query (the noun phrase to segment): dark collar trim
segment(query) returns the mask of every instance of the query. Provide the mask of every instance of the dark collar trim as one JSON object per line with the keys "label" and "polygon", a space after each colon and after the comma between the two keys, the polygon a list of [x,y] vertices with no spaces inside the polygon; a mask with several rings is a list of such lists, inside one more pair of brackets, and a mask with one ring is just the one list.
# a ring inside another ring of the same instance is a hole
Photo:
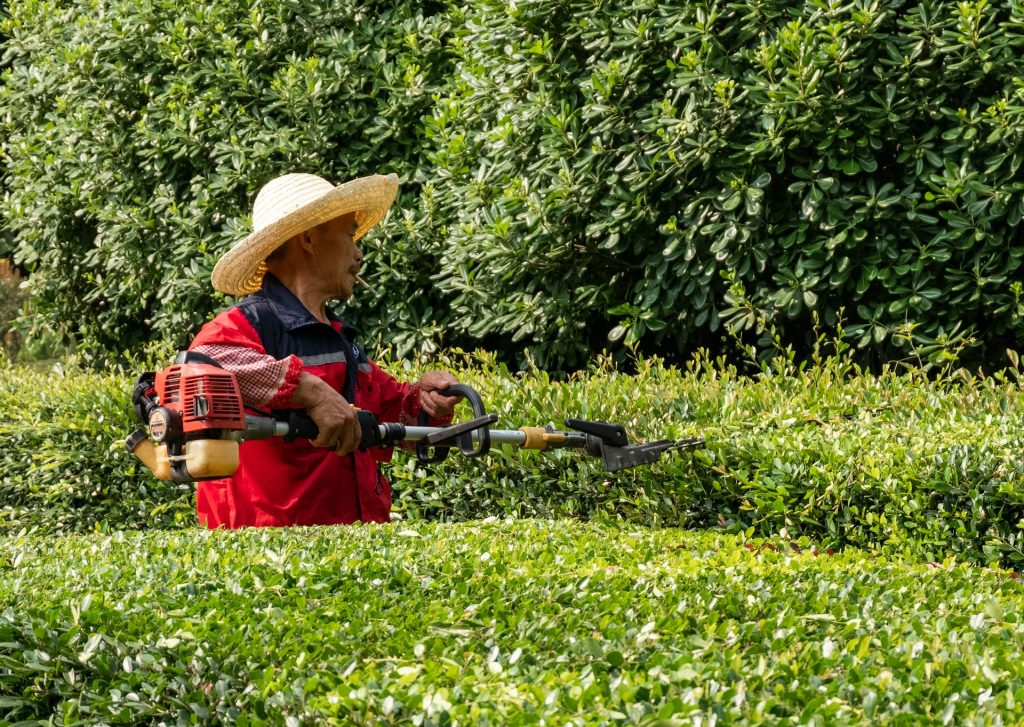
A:
{"label": "dark collar trim", "polygon": [[[283,325],[288,330],[293,330],[306,326],[325,325],[310,312],[294,294],[294,293],[270,273],[265,273],[262,284],[261,292],[271,306]],[[349,325],[328,307],[325,312],[329,320],[340,322],[347,335],[351,337],[357,334],[356,329]]]}

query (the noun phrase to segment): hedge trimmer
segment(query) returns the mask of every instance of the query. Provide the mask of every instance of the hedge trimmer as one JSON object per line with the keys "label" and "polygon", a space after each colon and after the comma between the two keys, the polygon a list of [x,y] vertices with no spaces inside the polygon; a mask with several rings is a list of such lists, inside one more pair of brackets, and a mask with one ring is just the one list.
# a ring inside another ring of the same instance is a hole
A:
{"label": "hedge trimmer", "polygon": [[[304,410],[292,409],[270,412],[247,413],[235,376],[214,364],[179,362],[157,373],[147,371],[138,378],[133,391],[133,405],[137,420],[146,427],[129,434],[124,444],[161,480],[189,482],[230,476],[238,467],[239,441],[274,437],[315,439],[319,430]],[[704,446],[704,439],[663,440],[631,445],[621,424],[567,418],[564,423],[571,431],[558,431],[551,427],[525,426],[515,430],[491,429],[499,417],[487,413],[478,392],[463,383],[447,388],[447,394],[463,398],[471,404],[474,416],[470,420],[442,427],[427,426],[425,414],[416,426],[379,421],[371,411],[356,410],[362,434],[359,448],[390,447],[406,442],[414,443],[418,460],[427,463],[443,461],[454,447],[467,457],[485,456],[492,444],[510,444],[533,450],[573,448],[602,459],[606,471],[615,471],[656,462],[664,452]]]}

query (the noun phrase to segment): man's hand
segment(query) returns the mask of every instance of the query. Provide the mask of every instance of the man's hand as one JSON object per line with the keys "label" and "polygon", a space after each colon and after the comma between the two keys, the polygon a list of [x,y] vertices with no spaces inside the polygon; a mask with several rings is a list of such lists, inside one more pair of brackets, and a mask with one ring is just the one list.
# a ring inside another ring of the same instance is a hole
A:
{"label": "man's hand", "polygon": [[293,402],[304,407],[319,429],[319,436],[311,442],[314,446],[334,449],[336,453],[343,456],[349,454],[357,449],[361,439],[361,430],[356,412],[349,402],[322,379],[303,371],[298,385],[292,397]]}
{"label": "man's hand", "polygon": [[448,416],[452,413],[460,397],[444,395],[444,391],[450,386],[459,383],[457,378],[449,372],[443,371],[428,371],[423,374],[419,382],[421,408],[432,418]]}

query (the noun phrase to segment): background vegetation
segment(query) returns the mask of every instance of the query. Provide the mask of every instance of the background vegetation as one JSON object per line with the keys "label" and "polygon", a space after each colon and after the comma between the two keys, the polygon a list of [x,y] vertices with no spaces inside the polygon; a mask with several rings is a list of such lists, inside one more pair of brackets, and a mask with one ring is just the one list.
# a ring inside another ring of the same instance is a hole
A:
{"label": "background vegetation", "polygon": [[369,242],[368,275],[377,293],[361,292],[351,311],[378,346],[390,343],[399,355],[441,344],[493,349],[512,365],[569,370],[608,345],[621,355],[632,345],[681,360],[700,345],[718,347],[723,326],[754,339],[772,328],[799,351],[811,351],[813,315],[829,326],[845,316],[845,336],[874,364],[931,348],[936,361],[954,349],[967,364],[999,368],[1024,331],[1022,256],[1024,89],[1019,63],[1024,47],[1020,2],[917,0],[678,2],[582,0],[444,3],[269,0],[250,7],[200,2],[18,0],[0,33],[10,35],[0,96],[6,192],[0,211],[16,234],[17,260],[30,268],[37,309],[100,357],[115,356],[150,337],[184,342],[223,301],[209,290],[209,271],[216,258],[247,230],[246,213],[258,187],[277,173],[299,168],[338,180],[375,171],[396,171],[404,190],[387,224]]}
{"label": "background vegetation", "polygon": [[375,256],[376,274],[425,291],[397,315],[387,326],[393,337],[408,334],[431,309],[429,231],[417,207],[421,136],[418,121],[430,102],[436,79],[450,72],[440,43],[450,20],[427,3],[355,2],[272,2],[251,6],[226,3],[104,2],[67,3],[29,0],[11,8],[9,56],[13,61],[0,92],[9,198],[0,206],[17,235],[16,258],[30,269],[37,312],[80,340],[84,354],[119,354],[153,338],[185,342],[224,300],[213,294],[208,277],[217,256],[243,234],[255,189],[280,172],[299,169],[339,180],[376,171],[400,173],[405,183],[398,208],[389,221],[392,238],[385,253]]}
{"label": "background vegetation", "polygon": [[447,216],[459,221],[449,232],[441,279],[478,330],[546,341],[541,348],[561,364],[611,338],[675,352],[708,340],[721,323],[739,331],[773,323],[786,340],[811,345],[812,313],[834,326],[845,306],[850,339],[891,359],[908,347],[896,334],[910,330],[920,343],[976,332],[991,361],[1020,339],[1023,288],[1015,280],[1023,250],[1022,142],[1021,11],[1019,3],[871,2],[763,2],[516,3],[474,2],[455,44],[461,73],[430,119],[436,166],[452,175]]}

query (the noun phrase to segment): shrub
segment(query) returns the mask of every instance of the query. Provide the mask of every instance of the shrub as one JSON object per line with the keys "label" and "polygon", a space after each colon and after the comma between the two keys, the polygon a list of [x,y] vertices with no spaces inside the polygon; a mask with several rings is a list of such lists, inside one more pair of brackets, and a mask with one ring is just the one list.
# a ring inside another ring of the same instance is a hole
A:
{"label": "shrub", "polygon": [[12,537],[0,545],[0,721],[51,720],[58,723],[405,724],[666,723],[717,720],[727,724],[1017,723],[1022,715],[1022,589],[1005,574],[949,563],[934,567],[887,561],[854,551],[831,557],[807,543],[755,542],[715,534],[616,528],[566,521],[306,528],[211,534],[196,532],[89,535],[57,540]]}
{"label": "shrub", "polygon": [[541,366],[579,365],[608,339],[675,353],[718,343],[714,331],[776,327],[785,341],[810,350],[812,315],[833,326],[846,306],[848,337],[883,361],[901,357],[914,345],[962,342],[990,366],[1024,334],[1024,289],[1018,280],[1022,257],[1024,98],[1018,65],[1024,46],[1020,3],[659,2],[607,3],[587,0],[474,1],[454,49],[459,60],[454,82],[427,120],[433,163],[447,180],[435,197],[449,223],[440,284],[454,295],[456,329],[528,345]]}
{"label": "shrub", "polygon": [[634,442],[704,436],[708,448],[694,453],[666,454],[658,464],[608,475],[598,461],[569,451],[546,453],[497,451],[485,460],[467,461],[455,457],[426,471],[398,463],[393,471],[400,510],[416,518],[466,519],[484,516],[575,517],[623,520],[649,525],[723,528],[755,535],[808,535],[829,546],[911,553],[933,561],[952,553],[976,562],[1024,563],[1024,456],[1024,412],[1015,373],[977,380],[961,373],[932,379],[919,372],[867,374],[834,355],[802,370],[784,362],[749,380],[722,362],[697,357],[684,371],[650,359],[636,360],[636,373],[625,376],[606,360],[602,366],[557,383],[540,371],[518,377],[486,356],[471,368],[455,367],[491,404],[505,426],[550,423],[560,429],[565,415],[624,423]]}
{"label": "shrub", "polygon": [[78,334],[85,352],[116,357],[151,338],[185,343],[224,298],[213,294],[208,278],[215,259],[244,233],[255,190],[275,175],[300,169],[337,181],[376,172],[397,172],[404,181],[402,197],[383,234],[391,241],[373,254],[380,262],[368,276],[382,286],[421,289],[398,313],[375,299],[365,301],[361,316],[371,328],[385,327],[401,343],[414,330],[419,333],[437,304],[429,289],[431,226],[416,203],[421,179],[417,123],[448,66],[440,49],[449,21],[432,3],[273,1],[252,7],[228,3],[101,0],[69,5],[58,0],[28,0],[15,5],[8,23],[10,68],[0,89],[0,110],[9,192],[0,212],[17,233],[17,259],[32,270],[31,282],[38,309],[55,327]]}
{"label": "shrub", "polygon": [[275,1],[257,7],[95,0],[70,6],[57,0],[27,0],[13,6],[0,108],[8,192],[0,212],[17,233],[17,257],[30,268],[39,310],[101,352],[116,355],[150,336],[183,342],[223,300],[208,290],[211,264],[247,228],[246,214],[257,187],[279,172],[300,168],[338,180],[373,171],[397,171],[405,184],[397,206],[381,233],[367,241],[369,276],[377,295],[362,291],[353,308],[369,338],[402,354],[439,345],[483,346],[524,367],[529,358],[548,370],[580,368],[609,342],[684,358],[700,346],[716,346],[723,327],[749,337],[774,326],[786,342],[809,351],[813,316],[832,326],[846,307],[846,334],[877,364],[925,347],[962,349],[963,360],[993,368],[1024,333],[1024,290],[1020,282],[1024,106],[1019,79],[1021,5],[1005,2],[824,3],[543,0],[416,3]]}
{"label": "shrub", "polygon": [[46,534],[115,529],[140,529],[183,526],[194,522],[192,487],[156,481],[125,449],[122,441],[135,426],[130,404],[130,377],[112,373],[86,373],[71,367],[31,368],[0,363],[0,468],[0,533],[15,533],[26,529]]}
{"label": "shrub", "polygon": [[[626,376],[609,362],[559,383],[540,371],[514,375],[491,355],[451,355],[440,361],[480,392],[489,410],[499,414],[498,430],[549,424],[562,430],[565,416],[622,423],[634,442],[704,436],[706,450],[666,454],[654,465],[608,474],[599,460],[574,450],[526,451],[496,445],[487,457],[473,460],[454,453],[444,463],[423,467],[401,452],[387,470],[394,489],[396,519],[460,521],[490,517],[573,518],[668,527],[718,527],[755,536],[811,537],[826,547],[857,547],[938,561],[951,554],[976,563],[1024,564],[1024,407],[1014,375],[980,379],[946,376],[934,381],[916,373],[859,374],[834,356],[802,371],[766,368],[759,378],[745,379],[720,361],[696,360],[683,371],[648,358],[635,361],[636,372]],[[0,425],[0,530],[10,533],[27,527],[50,533],[100,529],[181,527],[195,524],[193,489],[156,481],[122,448],[123,437],[136,427],[128,404],[133,377],[68,369],[51,373],[7,366],[0,384],[0,409],[8,413]],[[419,370],[391,364],[399,379],[414,380]]]}

